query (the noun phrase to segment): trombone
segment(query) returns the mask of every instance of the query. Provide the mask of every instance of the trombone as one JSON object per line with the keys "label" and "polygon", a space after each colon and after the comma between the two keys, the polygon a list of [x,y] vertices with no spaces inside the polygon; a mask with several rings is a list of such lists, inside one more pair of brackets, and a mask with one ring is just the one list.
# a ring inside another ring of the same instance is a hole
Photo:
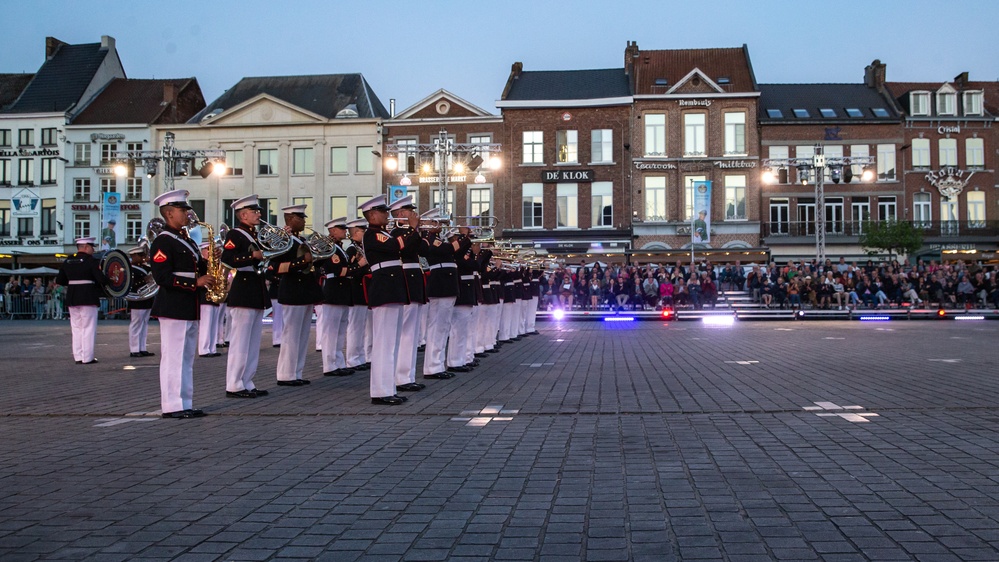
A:
{"label": "trombone", "polygon": [[[450,227],[450,219],[442,218],[437,219],[421,219],[418,228],[421,230],[435,230]],[[398,217],[400,218],[390,218],[389,225],[393,228],[409,228],[409,218]]]}

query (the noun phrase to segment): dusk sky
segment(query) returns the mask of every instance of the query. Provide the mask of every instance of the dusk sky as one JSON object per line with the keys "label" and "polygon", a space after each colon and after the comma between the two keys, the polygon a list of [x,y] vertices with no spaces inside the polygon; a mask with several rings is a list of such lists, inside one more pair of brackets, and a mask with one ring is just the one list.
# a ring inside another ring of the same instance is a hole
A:
{"label": "dusk sky", "polygon": [[94,43],[103,35],[113,36],[129,78],[197,77],[208,104],[243,77],[362,72],[386,107],[393,97],[400,111],[442,87],[493,113],[513,62],[522,61],[526,70],[621,68],[626,41],[635,40],[642,49],[734,47],[747,43],[758,82],[862,82],[864,67],[876,58],[887,64],[888,81],[947,81],[967,70],[972,80],[999,80],[999,43],[995,27],[999,17],[999,2],[993,0],[911,1],[849,0],[818,2],[808,0],[614,1],[547,2],[543,0],[398,2],[379,0],[358,2],[285,0],[131,2],[0,0],[4,33],[0,73],[35,72],[44,60],[44,37],[52,36],[69,43]]}

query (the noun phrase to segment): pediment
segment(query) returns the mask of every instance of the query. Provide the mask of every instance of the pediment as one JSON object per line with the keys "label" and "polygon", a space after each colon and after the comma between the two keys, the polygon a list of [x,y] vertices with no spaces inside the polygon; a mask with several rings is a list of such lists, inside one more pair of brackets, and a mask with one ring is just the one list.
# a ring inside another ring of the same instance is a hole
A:
{"label": "pediment", "polygon": [[956,89],[948,83],[944,83],[937,91],[938,94],[957,93]]}
{"label": "pediment", "polygon": [[327,122],[326,118],[296,106],[267,94],[260,94],[213,117],[203,120],[201,124],[210,125],[247,125],[270,124],[297,124]]}
{"label": "pediment", "polygon": [[491,113],[451,93],[444,89],[440,89],[401,112],[394,118],[399,119],[427,119],[483,117],[495,117]]}
{"label": "pediment", "polygon": [[694,68],[685,76],[676,83],[666,94],[703,94],[726,93],[723,89],[698,68]]}

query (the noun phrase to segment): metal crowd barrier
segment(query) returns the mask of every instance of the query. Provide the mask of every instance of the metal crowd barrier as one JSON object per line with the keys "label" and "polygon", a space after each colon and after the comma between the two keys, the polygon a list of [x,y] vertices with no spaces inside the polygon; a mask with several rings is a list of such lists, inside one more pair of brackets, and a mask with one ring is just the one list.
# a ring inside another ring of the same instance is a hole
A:
{"label": "metal crowd barrier", "polygon": [[[36,302],[34,297],[28,296],[4,294],[0,311],[0,318],[7,319],[32,319],[40,317],[38,307],[41,307],[41,319],[68,319],[68,314],[64,298],[57,303],[51,294],[45,294],[40,302]],[[112,298],[102,297],[99,306],[99,318],[108,319],[128,319],[127,301],[123,298]]]}

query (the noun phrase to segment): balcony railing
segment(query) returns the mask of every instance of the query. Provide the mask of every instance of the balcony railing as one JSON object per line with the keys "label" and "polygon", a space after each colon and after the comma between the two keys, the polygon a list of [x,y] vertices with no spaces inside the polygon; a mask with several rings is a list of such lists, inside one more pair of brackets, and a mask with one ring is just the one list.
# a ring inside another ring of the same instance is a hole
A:
{"label": "balcony railing", "polygon": [[[999,236],[999,221],[908,221],[923,231],[924,238],[968,236]],[[806,222],[763,222],[762,227],[762,233],[765,238],[786,236],[791,237],[815,237],[815,221]],[[866,222],[826,221],[826,238],[838,237],[859,236],[863,234]]]}

